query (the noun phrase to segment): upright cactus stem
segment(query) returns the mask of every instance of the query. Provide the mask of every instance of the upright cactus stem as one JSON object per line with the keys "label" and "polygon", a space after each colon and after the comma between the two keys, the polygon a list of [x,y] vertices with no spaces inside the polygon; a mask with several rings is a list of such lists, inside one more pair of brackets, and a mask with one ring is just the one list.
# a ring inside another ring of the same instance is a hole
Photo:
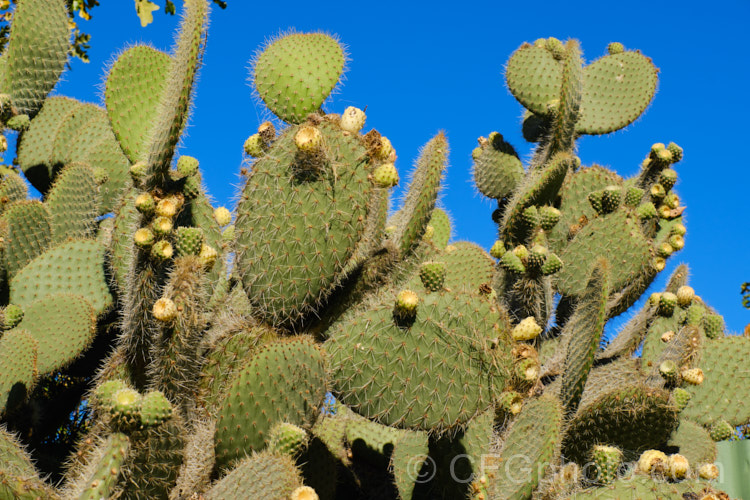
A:
{"label": "upright cactus stem", "polygon": [[[206,39],[208,0],[186,0],[175,48],[170,54],[139,44],[121,52],[107,72],[103,107],[48,95],[64,66],[69,35],[67,11],[63,0],[18,0],[0,70],[0,151],[9,148],[8,130],[18,130],[17,168],[0,167],[0,498],[91,499],[263,498],[291,500],[382,499],[720,498],[710,481],[718,477],[716,441],[738,437],[734,430],[750,423],[750,386],[743,377],[750,354],[750,338],[727,335],[723,318],[688,284],[688,267],[681,265],[606,346],[602,341],[609,319],[629,309],[686,243],[683,201],[676,191],[682,147],[654,142],[635,177],[625,179],[601,165],[583,166],[575,153],[579,136],[607,134],[626,127],[643,113],[655,93],[657,69],[648,57],[613,41],[602,57],[586,65],[579,42],[544,37],[513,52],[504,73],[511,93],[524,108],[523,136],[538,146],[527,165],[499,131],[480,137],[472,155],[476,189],[493,201],[494,243],[489,251],[467,241],[451,241],[453,219],[437,205],[449,154],[447,134],[439,131],[420,151],[401,206],[390,207],[390,190],[400,182],[401,164],[389,139],[367,123],[365,108],[323,109],[342,76],[348,55],[335,37],[321,33],[288,33],[269,41],[251,62],[254,93],[280,121],[247,124],[238,204],[213,207],[204,189],[199,158],[175,153],[187,118]],[[30,201],[27,181],[42,194]]]}

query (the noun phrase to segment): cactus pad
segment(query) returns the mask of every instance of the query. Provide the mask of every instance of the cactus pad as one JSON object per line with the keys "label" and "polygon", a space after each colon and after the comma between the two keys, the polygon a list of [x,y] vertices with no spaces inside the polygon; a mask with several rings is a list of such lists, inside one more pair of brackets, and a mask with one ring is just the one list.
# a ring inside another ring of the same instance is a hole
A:
{"label": "cactus pad", "polygon": [[584,68],[584,84],[581,108],[581,117],[576,126],[576,132],[584,134],[606,134],[620,129],[630,124],[642,114],[651,101],[656,91],[657,77],[657,69],[649,58],[637,52],[628,51],[618,54],[605,56]]}
{"label": "cactus pad", "polygon": [[[497,312],[492,313],[490,304],[471,294],[456,292],[433,292],[422,297],[413,324],[406,328],[397,326],[392,315],[394,296],[386,292],[378,303],[333,327],[327,347],[331,357],[335,393],[358,413],[389,425],[440,432],[463,425],[490,405],[493,392],[502,388],[508,377],[507,332],[492,332]],[[500,345],[493,354],[489,349],[488,336],[500,334]],[[445,404],[433,405],[438,395]]]}
{"label": "cactus pad", "polygon": [[169,55],[150,47],[139,45],[129,49],[120,55],[110,70],[105,87],[105,101],[108,115],[115,135],[127,157],[133,163],[142,159],[151,126],[156,115],[159,99],[166,83],[167,73],[171,59]]}
{"label": "cactus pad", "polygon": [[89,303],[79,296],[67,294],[56,294],[47,296],[42,299],[31,304],[26,308],[26,313],[19,327],[29,332],[38,342],[38,351],[37,366],[40,374],[48,373],[66,366],[78,357],[90,345],[96,332],[96,317]]}
{"label": "cactus pad", "polygon": [[265,446],[273,425],[283,421],[297,425],[305,426],[312,423],[323,400],[326,384],[324,361],[321,351],[311,340],[301,337],[278,342],[265,346],[254,355],[244,369],[239,373],[230,387],[218,413],[215,441],[217,464],[222,469],[250,451],[259,451]]}
{"label": "cactus pad", "polygon": [[365,227],[369,200],[372,189],[368,176],[367,159],[364,147],[354,138],[345,136],[333,125],[326,123],[320,125],[330,154],[319,170],[312,171],[298,158],[293,139],[295,127],[278,139],[266,155],[254,165],[237,210],[236,231],[237,267],[249,298],[267,321],[276,324],[294,322],[317,307],[341,278],[341,272],[354,250]]}
{"label": "cactus pad", "polygon": [[211,489],[205,493],[206,500],[231,500],[243,498],[261,498],[271,500],[288,500],[292,492],[302,484],[301,478],[293,460],[289,456],[268,451],[255,453],[239,462],[232,472],[213,485]]}
{"label": "cactus pad", "polygon": [[67,60],[70,35],[67,12],[64,0],[24,0],[18,7],[13,16],[8,46],[3,57],[6,61],[0,88],[2,92],[10,95],[14,107],[22,114],[33,116],[41,108],[43,100],[56,84]]}
{"label": "cactus pad", "polygon": [[11,284],[11,302],[20,305],[25,308],[32,303],[49,295],[62,292],[67,294],[71,290],[85,298],[93,307],[97,314],[103,313],[112,303],[113,299],[108,287],[104,271],[104,250],[100,243],[92,240],[73,240],[51,248],[31,262],[18,273]]}
{"label": "cactus pad", "polygon": [[317,111],[339,81],[344,69],[345,55],[338,41],[328,35],[320,33],[292,34],[280,38],[268,44],[262,52],[258,54],[253,66],[253,79],[256,90],[269,109],[281,119],[290,123],[301,123],[311,113]]}

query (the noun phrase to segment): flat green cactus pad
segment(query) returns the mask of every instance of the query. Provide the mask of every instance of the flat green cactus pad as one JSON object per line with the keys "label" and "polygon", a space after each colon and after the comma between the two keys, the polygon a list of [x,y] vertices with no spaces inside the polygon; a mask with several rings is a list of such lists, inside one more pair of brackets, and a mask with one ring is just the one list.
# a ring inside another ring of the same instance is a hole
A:
{"label": "flat green cactus pad", "polygon": [[7,237],[4,238],[4,258],[8,277],[12,278],[17,272],[45,250],[50,243],[51,237],[50,213],[47,207],[39,202],[30,200],[18,202],[8,207],[2,216],[2,220],[7,224],[8,230]]}
{"label": "flat green cactus pad", "polygon": [[591,500],[598,499],[602,500],[623,499],[648,499],[673,500],[683,500],[693,494],[700,498],[700,494],[705,491],[712,491],[709,483],[690,480],[677,483],[656,480],[646,476],[636,476],[619,479],[610,485],[586,490],[575,494],[576,500]]}
{"label": "flat green cactus pad", "polygon": [[563,270],[556,275],[556,287],[564,295],[579,296],[585,288],[587,272],[598,258],[608,259],[611,265],[610,286],[612,291],[620,290],[645,270],[648,266],[651,255],[648,240],[643,236],[638,221],[627,211],[622,209],[611,214],[591,220],[562,251],[559,256],[565,264]]}
{"label": "flat green cactus pad", "polygon": [[563,68],[561,63],[553,57],[552,53],[545,48],[524,44],[512,55],[507,64],[506,71],[506,79],[509,89],[515,98],[525,107],[534,113],[541,115],[548,114],[550,104],[559,98],[563,79]]}
{"label": "flat green cactus pad", "polygon": [[439,208],[435,208],[432,213],[428,226],[431,226],[433,231],[432,240],[433,245],[440,249],[444,249],[450,240],[451,234],[451,223],[448,214],[443,210]]}
{"label": "flat green cactus pad", "polygon": [[679,450],[678,453],[686,457],[691,465],[696,466],[700,464],[712,463],[716,460],[718,452],[716,444],[706,429],[700,425],[686,419],[681,419],[678,427],[672,434],[667,446],[675,447]]}
{"label": "flat green cactus pad", "polygon": [[588,200],[588,195],[592,192],[600,190],[610,185],[622,185],[622,178],[618,175],[601,166],[593,165],[594,166],[579,169],[576,173],[567,177],[560,191],[561,202],[560,207],[562,217],[549,234],[550,247],[556,252],[561,251],[567,244],[570,233],[570,227],[580,223],[583,216],[588,222],[596,217],[596,212]]}
{"label": "flat green cactus pad", "polygon": [[296,488],[303,484],[293,459],[287,455],[264,451],[250,455],[239,462],[232,472],[216,483],[205,495],[207,500],[231,500],[245,498],[261,498],[271,500],[287,500]]}
{"label": "flat green cactus pad", "polygon": [[580,134],[605,134],[621,129],[636,120],[646,109],[656,92],[658,70],[649,58],[637,52],[628,51],[622,53],[605,56],[584,68],[584,86],[581,107],[581,117],[576,126],[576,132]]}
{"label": "flat green cactus pad", "polygon": [[23,0],[18,6],[13,16],[8,47],[3,57],[6,61],[3,79],[0,83],[0,89],[11,96],[12,103],[19,113],[33,117],[41,107],[44,99],[56,84],[67,60],[70,35],[67,9],[63,0]]}
{"label": "flat green cactus pad", "polygon": [[51,245],[63,242],[70,238],[79,239],[90,237],[95,227],[95,219],[98,214],[98,198],[96,194],[98,189],[93,171],[87,164],[75,163],[67,166],[61,171],[49,193],[46,204],[51,216],[52,236]]}
{"label": "flat green cactus pad", "polygon": [[25,307],[52,294],[73,292],[85,298],[93,307],[97,315],[102,313],[112,304],[113,298],[109,290],[104,271],[104,249],[101,244],[93,240],[73,240],[51,248],[32,261],[18,273],[11,282],[11,302]]}
{"label": "flat green cactus pad", "polygon": [[678,424],[676,408],[670,403],[668,391],[651,388],[641,385],[631,385],[610,390],[589,403],[580,407],[577,413],[569,422],[562,445],[563,455],[569,460],[582,464],[587,462],[592,445],[604,443],[622,449],[626,460],[635,460],[644,450],[657,448],[665,443]]}
{"label": "flat green cactus pad", "polygon": [[2,175],[0,182],[0,215],[4,211],[7,206],[16,201],[21,201],[26,199],[28,190],[27,186],[23,179],[17,174],[11,171]]}
{"label": "flat green cactus pad", "polygon": [[292,128],[277,140],[265,156],[254,164],[237,209],[236,231],[237,269],[249,298],[266,321],[276,324],[294,323],[315,309],[342,277],[341,273],[359,242],[367,223],[369,200],[374,188],[368,178],[369,168],[365,149],[356,138],[344,135],[335,124],[325,122],[319,125],[329,153],[320,169],[312,170],[298,157],[294,137],[297,128]]}
{"label": "flat green cactus pad", "polygon": [[[388,425],[439,432],[462,426],[490,405],[495,391],[502,389],[507,381],[509,368],[508,334],[493,329],[499,313],[492,311],[491,304],[472,293],[457,290],[421,294],[414,323],[408,326],[398,326],[394,320],[393,313],[397,292],[384,292],[377,303],[368,309],[349,316],[331,329],[330,339],[326,343],[330,357],[335,393],[359,414]],[[489,347],[489,337],[499,335],[501,344],[493,352]],[[438,397],[442,404],[433,404]]]}
{"label": "flat green cactus pad", "polygon": [[31,334],[38,342],[37,368],[40,374],[49,373],[64,367],[80,356],[85,349],[91,344],[96,333],[96,316],[92,308],[87,301],[78,295],[64,294],[49,295],[25,308],[24,318],[18,326]]}
{"label": "flat green cactus pad", "polygon": [[110,70],[105,87],[105,103],[114,134],[132,164],[142,159],[149,133],[158,110],[158,103],[166,83],[168,70],[171,59],[169,55],[147,46],[139,45],[130,48],[120,55]]}
{"label": "flat green cactus pad", "polygon": [[315,343],[305,337],[297,337],[269,344],[257,352],[233,381],[218,412],[217,426],[215,438],[216,459],[218,468],[225,468],[246,454],[263,449],[274,423],[286,422],[301,426],[308,426],[314,422],[325,395],[326,379],[323,355]]}
{"label": "flat green cactus pad", "polygon": [[29,129],[20,137],[18,149],[18,162],[26,177],[38,190],[45,192],[49,186],[54,175],[57,162],[53,155],[56,136],[64,119],[82,104],[78,101],[64,97],[51,97],[46,99],[39,113],[31,122]]}
{"label": "flat green cactus pad", "polygon": [[37,473],[29,455],[24,449],[20,441],[16,438],[14,434],[0,427],[0,465],[0,470],[6,473],[11,473],[21,476],[35,476]]}
{"label": "flat green cactus pad", "polygon": [[499,135],[495,139],[491,136],[489,142],[481,147],[480,151],[474,160],[473,174],[477,188],[485,196],[499,200],[510,195],[524,174],[524,169],[522,163],[513,147],[502,139]]}
{"label": "flat green cactus pad", "polygon": [[335,87],[343,72],[345,60],[345,55],[339,42],[327,34],[320,33],[292,34],[279,38],[268,45],[257,57],[253,66],[253,81],[258,94],[272,112],[281,119],[290,123],[301,123],[311,113],[316,112]]}
{"label": "flat green cactus pad", "polygon": [[32,387],[37,377],[37,355],[38,341],[27,331],[20,329],[15,329],[4,333],[0,339],[0,414],[4,411],[8,403],[17,402],[19,398],[23,398]]}
{"label": "flat green cactus pad", "polygon": [[733,426],[742,425],[750,421],[750,405],[746,403],[750,400],[750,373],[747,367],[747,361],[750,357],[750,338],[737,336],[706,341],[697,366],[704,371],[704,381],[701,385],[685,387],[693,396],[681,415],[704,425],[718,419],[724,419]]}
{"label": "flat green cactus pad", "polygon": [[[510,500],[521,500],[530,498],[540,481],[544,476],[546,464],[555,463],[555,456],[559,448],[563,413],[561,406],[555,398],[544,396],[526,403],[503,438],[499,455],[492,455],[481,474],[487,478],[488,488],[491,492],[491,498]],[[526,472],[519,473],[521,469],[515,470],[512,463],[519,460],[523,462]]]}
{"label": "flat green cactus pad", "polygon": [[422,237],[429,222],[436,203],[440,186],[446,166],[449,152],[448,143],[444,133],[440,132],[427,143],[423,148],[409,184],[408,191],[402,207],[386,224],[397,228],[391,237],[404,255],[417,244]]}
{"label": "flat green cactus pad", "polygon": [[393,474],[395,483],[398,490],[400,499],[405,500],[411,500],[418,479],[414,472],[419,472],[421,465],[427,458],[429,450],[428,445],[428,437],[426,433],[411,431],[403,431],[402,434],[394,444],[393,450],[389,467]]}

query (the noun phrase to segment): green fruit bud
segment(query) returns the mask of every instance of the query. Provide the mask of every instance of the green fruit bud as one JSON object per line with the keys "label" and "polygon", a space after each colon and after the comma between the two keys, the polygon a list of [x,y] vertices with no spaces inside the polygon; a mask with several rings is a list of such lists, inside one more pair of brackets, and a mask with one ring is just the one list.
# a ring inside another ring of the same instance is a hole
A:
{"label": "green fruit bud", "polygon": [[141,396],[136,390],[126,387],[115,392],[111,400],[110,411],[120,424],[124,424],[129,426],[135,424],[139,411]]}
{"label": "green fruit bud", "polygon": [[322,149],[323,143],[323,135],[317,127],[310,125],[301,126],[294,137],[295,144],[302,153],[312,154],[318,153]]}
{"label": "green fruit bud", "polygon": [[653,203],[648,202],[638,206],[636,210],[636,214],[640,220],[649,220],[658,216],[658,213]]}
{"label": "green fruit bud", "polygon": [[250,136],[245,142],[243,147],[246,154],[249,156],[256,158],[262,156],[266,148],[265,142],[260,135],[257,133]]}
{"label": "green fruit bud", "polygon": [[670,142],[667,148],[670,152],[672,156],[673,164],[682,160],[683,154],[683,149],[673,142]]}
{"label": "green fruit bud", "polygon": [[523,245],[519,245],[513,249],[512,252],[525,264],[529,256],[529,250]]}
{"label": "green fruit bud", "polygon": [[151,227],[156,235],[161,236],[165,236],[171,233],[173,226],[173,222],[171,218],[161,216],[163,217],[156,217],[152,222]]}
{"label": "green fruit bud", "polygon": [[602,190],[601,197],[601,203],[602,213],[612,213],[619,207],[622,197],[622,189],[618,186],[607,186]]}
{"label": "green fruit bud", "polygon": [[662,143],[654,143],[651,147],[651,148],[650,152],[651,156],[657,156],[659,152],[664,150],[667,147]]}
{"label": "green fruit bud", "polygon": [[715,441],[723,441],[730,438],[734,433],[734,429],[728,422],[724,420],[720,420],[712,425],[709,431],[711,438]]}
{"label": "green fruit bud", "polygon": [[[686,314],[686,324],[690,326],[699,326],[703,323],[703,319],[706,313],[706,309],[701,305],[696,303],[692,303],[687,309]],[[678,301],[679,299],[679,293],[678,295]]]}
{"label": "green fruit bud", "polygon": [[4,153],[8,148],[8,144],[7,139],[4,135],[0,135],[0,153]]}
{"label": "green fruit bud", "polygon": [[603,208],[602,201],[603,191],[594,191],[588,195],[588,200],[590,204],[595,211],[600,214],[603,213]]}
{"label": "green fruit bud", "polygon": [[684,239],[682,236],[678,235],[673,235],[668,238],[668,243],[673,249],[675,251],[681,250],[685,245]]}
{"label": "green fruit bud", "polygon": [[119,391],[128,387],[125,382],[118,379],[114,379],[103,383],[96,387],[93,393],[93,405],[107,412],[111,411],[114,400],[114,395]]}
{"label": "green fruit bud", "polygon": [[197,159],[193,157],[189,156],[182,156],[178,159],[177,166],[177,170],[179,174],[184,177],[195,175],[199,170],[199,163]]}
{"label": "green fruit bud", "polygon": [[385,188],[390,188],[398,184],[399,180],[399,176],[396,168],[393,163],[386,163],[378,166],[373,172],[373,180],[378,187]]}
{"label": "green fruit bud", "polygon": [[651,260],[651,265],[654,270],[658,272],[660,272],[664,270],[666,266],[666,261],[664,257],[657,257],[659,256],[655,257]]}
{"label": "green fruit bud", "polygon": [[672,169],[666,169],[661,172],[659,179],[659,184],[664,187],[665,191],[670,191],[677,181],[677,172]]}
{"label": "green fruit bud", "polygon": [[676,408],[677,406],[678,411],[682,411],[687,405],[692,397],[691,393],[685,389],[679,387],[674,389],[673,394],[674,401]]}
{"label": "green fruit bud", "polygon": [[146,215],[150,215],[155,212],[156,206],[156,202],[153,196],[150,193],[144,192],[139,194],[136,198],[134,203],[137,210],[142,213]]}
{"label": "green fruit bud", "polygon": [[536,320],[533,316],[529,316],[521,321],[512,329],[511,334],[514,340],[519,341],[527,341],[532,340],[542,333],[542,327],[537,324]]}
{"label": "green fruit bud", "polygon": [[535,384],[539,378],[540,368],[538,360],[530,358],[519,360],[515,365],[515,377],[525,386]]}
{"label": "green fruit bud", "polygon": [[618,42],[613,42],[608,44],[607,49],[607,50],[610,55],[614,55],[622,53],[625,51],[623,44]]}
{"label": "green fruit bud", "polygon": [[511,251],[506,251],[503,255],[501,259],[501,263],[502,267],[512,272],[519,273],[524,273],[526,269],[521,259],[517,256],[515,252]]}
{"label": "green fruit bud", "polygon": [[536,206],[532,206],[525,208],[522,214],[522,218],[527,226],[533,228],[538,226],[540,222],[539,212]]}
{"label": "green fruit bud", "polygon": [[441,262],[426,262],[421,265],[419,274],[423,285],[428,291],[433,292],[439,291],[443,288],[447,272],[445,263]]}
{"label": "green fruit bud", "polygon": [[679,196],[675,193],[671,193],[667,194],[664,199],[663,203],[671,209],[675,209],[679,206],[680,202]]}
{"label": "green fruit bud", "polygon": [[666,317],[671,317],[677,304],[677,297],[674,293],[668,292],[662,292],[659,303],[659,315]]}
{"label": "green fruit bud", "polygon": [[226,226],[232,222],[232,216],[229,210],[223,206],[215,209],[213,213],[214,218],[220,227]]}
{"label": "green fruit bud", "polygon": [[556,60],[562,60],[565,55],[565,48],[563,44],[560,40],[553,37],[551,37],[546,40],[545,47],[553,56]]}
{"label": "green fruit bud", "polygon": [[30,119],[28,115],[24,114],[20,114],[12,117],[6,122],[6,127],[12,130],[20,132],[24,131],[28,129],[30,125]]}
{"label": "green fruit bud", "polygon": [[629,207],[637,207],[641,202],[644,195],[643,189],[636,187],[629,187],[626,191],[624,200],[624,204]]}
{"label": "green fruit bud", "polygon": [[[434,228],[432,225],[428,224],[425,229],[422,239],[425,241],[432,241],[434,234]],[[386,235],[390,235],[393,234],[397,228],[394,226],[389,226],[385,228]]]}
{"label": "green fruit bud", "polygon": [[180,227],[175,230],[174,247],[176,256],[199,255],[202,248],[203,240],[204,238],[202,229],[193,227]]}
{"label": "green fruit bud", "polygon": [[650,189],[650,195],[652,199],[657,203],[664,199],[666,195],[666,191],[664,187],[660,184],[654,184]]}
{"label": "green fruit bud", "polygon": [[547,255],[546,260],[542,266],[540,271],[542,275],[547,276],[554,274],[560,271],[563,266],[563,262],[555,253],[551,253]]}
{"label": "green fruit bud", "polygon": [[164,240],[160,240],[153,244],[151,248],[151,256],[156,259],[163,261],[172,258],[174,251],[172,245],[168,241]]}
{"label": "green fruit bud", "polygon": [[271,429],[268,440],[268,448],[276,452],[294,457],[299,456],[307,446],[308,436],[307,432],[302,428],[292,424],[283,422],[277,424]]}
{"label": "green fruit bud", "polygon": [[152,246],[155,240],[155,234],[151,229],[147,228],[139,228],[134,234],[134,242],[138,247],[143,248],[147,248]]}
{"label": "green fruit bud", "polygon": [[675,235],[684,236],[686,233],[686,227],[682,224],[677,223],[670,230],[670,234]]}
{"label": "green fruit bud", "polygon": [[159,391],[150,391],[143,396],[140,402],[139,416],[141,424],[145,426],[154,426],[159,425],[169,419],[172,414],[172,405],[163,393]]}
{"label": "green fruit bud", "polygon": [[618,448],[610,446],[600,445],[594,445],[592,452],[592,460],[595,465],[596,471],[596,482],[604,485],[612,483],[617,478],[617,474],[623,458],[623,452]]}
{"label": "green fruit bud", "polygon": [[661,293],[655,292],[650,295],[648,300],[648,304],[651,306],[658,306],[660,301],[661,295]]}
{"label": "green fruit bud", "polygon": [[668,163],[666,164],[672,163],[673,158],[672,155],[671,151],[667,149],[662,149],[656,153],[656,159],[661,162],[664,163]]}
{"label": "green fruit bud", "polygon": [[703,325],[706,336],[711,339],[716,339],[724,335],[724,322],[723,317],[717,314],[707,314],[703,319]]}
{"label": "green fruit bud", "polygon": [[14,304],[8,304],[3,311],[2,325],[2,329],[7,330],[13,328],[19,324],[24,317],[24,313],[23,309],[19,306]]}
{"label": "green fruit bud", "polygon": [[234,225],[230,225],[226,227],[222,233],[222,241],[227,242],[231,242],[234,240],[235,232],[235,227]]}
{"label": "green fruit bud", "polygon": [[194,199],[200,195],[202,188],[201,183],[201,179],[200,172],[196,174],[185,178],[183,184],[182,191],[185,197],[189,199]]}
{"label": "green fruit bud", "polygon": [[490,250],[490,254],[493,258],[498,259],[502,258],[506,251],[505,247],[502,241],[498,240],[493,244]]}
{"label": "green fruit bud", "polygon": [[676,384],[678,377],[678,367],[674,360],[666,360],[659,365],[659,372],[663,379],[669,384]]}
{"label": "green fruit bud", "polygon": [[512,415],[517,415],[521,411],[523,403],[522,395],[515,391],[506,391],[501,393],[497,401],[496,408],[500,411]]}
{"label": "green fruit bud", "polygon": [[105,168],[99,167],[94,167],[93,169],[94,179],[95,183],[99,186],[101,186],[106,183],[109,179],[109,174]]}
{"label": "green fruit bud", "polygon": [[343,130],[353,133],[358,133],[364,126],[366,120],[366,116],[364,112],[356,107],[349,106],[342,115],[340,121],[340,125]]}
{"label": "green fruit bud", "polygon": [[130,167],[130,174],[132,178],[136,181],[143,179],[147,174],[149,169],[147,164],[143,162],[137,162]]}
{"label": "green fruit bud", "polygon": [[559,209],[549,206],[543,206],[539,208],[539,212],[540,224],[541,228],[547,231],[551,230],[560,220],[562,215]]}

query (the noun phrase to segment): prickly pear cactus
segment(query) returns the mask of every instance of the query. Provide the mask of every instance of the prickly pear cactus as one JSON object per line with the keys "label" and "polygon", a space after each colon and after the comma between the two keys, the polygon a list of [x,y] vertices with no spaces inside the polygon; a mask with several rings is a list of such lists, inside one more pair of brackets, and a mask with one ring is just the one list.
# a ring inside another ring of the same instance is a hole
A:
{"label": "prickly pear cactus", "polygon": [[[19,133],[17,166],[0,168],[0,498],[414,499],[673,498],[714,494],[716,445],[750,420],[745,363],[750,354],[748,338],[725,336],[722,318],[688,286],[686,266],[677,267],[663,292],[653,294],[612,342],[601,345],[607,320],[631,307],[684,242],[683,208],[674,190],[681,147],[654,143],[635,178],[625,179],[599,165],[582,166],[574,151],[578,135],[611,133],[637,120],[654,97],[657,70],[648,57],[614,43],[603,57],[586,66],[579,42],[544,38],[518,48],[506,66],[507,87],[526,110],[523,136],[539,145],[528,166],[498,132],[481,139],[473,154],[478,191],[496,200],[497,241],[489,253],[471,242],[450,242],[452,219],[435,205],[449,154],[448,138],[441,131],[420,151],[402,207],[389,208],[389,190],[400,181],[394,147],[383,133],[366,127],[366,113],[353,107],[326,114],[321,107],[340,80],[347,56],[336,38],[320,33],[282,35],[257,52],[251,69],[255,91],[279,121],[262,123],[244,144],[245,181],[236,208],[213,207],[201,183],[200,159],[176,154],[206,39],[208,0],[187,0],[176,45],[171,55],[139,44],[121,53],[108,72],[102,107],[48,94],[64,67],[69,39],[63,1],[18,0],[7,51],[0,59],[0,124]],[[44,201],[28,200],[25,179],[42,193]]]}

